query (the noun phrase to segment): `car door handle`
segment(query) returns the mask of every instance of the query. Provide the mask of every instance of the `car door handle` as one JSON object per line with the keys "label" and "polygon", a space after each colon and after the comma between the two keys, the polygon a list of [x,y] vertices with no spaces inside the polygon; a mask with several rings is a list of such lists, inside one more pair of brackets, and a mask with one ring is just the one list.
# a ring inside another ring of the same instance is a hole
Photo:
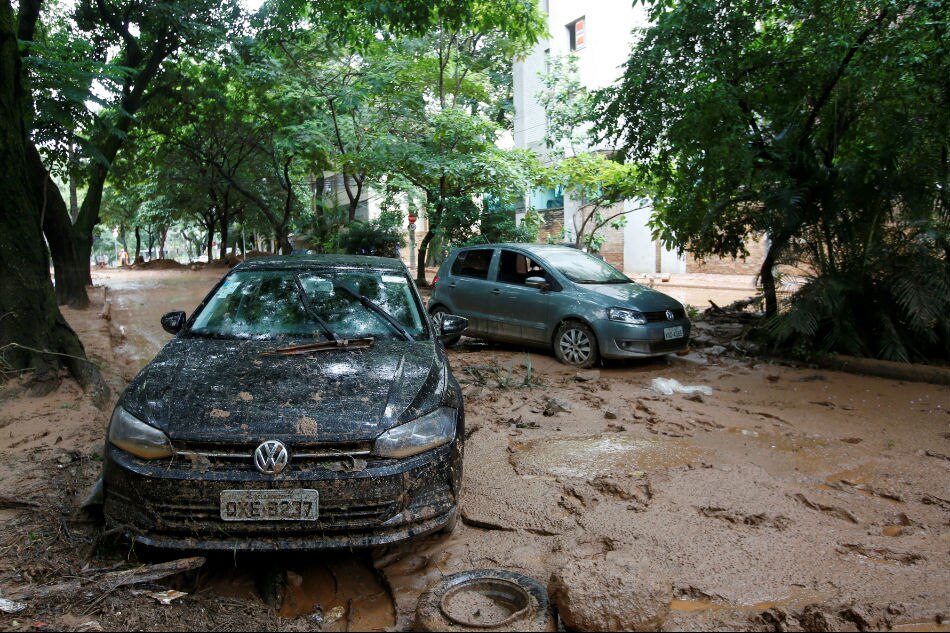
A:
{"label": "car door handle", "polygon": [[501,289],[497,288],[495,288],[491,290],[491,293],[497,295],[501,293]]}
{"label": "car door handle", "polygon": [[449,288],[454,288],[456,287],[456,283],[454,282],[450,283],[448,285]]}

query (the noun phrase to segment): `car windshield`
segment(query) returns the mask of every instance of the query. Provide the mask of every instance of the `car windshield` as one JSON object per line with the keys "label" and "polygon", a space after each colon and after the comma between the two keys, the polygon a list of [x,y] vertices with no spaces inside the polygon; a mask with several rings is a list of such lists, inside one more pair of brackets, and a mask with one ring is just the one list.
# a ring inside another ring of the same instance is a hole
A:
{"label": "car windshield", "polygon": [[566,248],[562,250],[547,251],[542,254],[550,264],[573,282],[584,284],[609,284],[632,283],[632,281],[616,269],[605,262],[579,250]]}
{"label": "car windshield", "polygon": [[[347,339],[367,337],[404,339],[405,333],[414,339],[425,338],[424,322],[406,276],[393,272],[369,270],[319,271],[258,270],[235,272],[225,280],[196,316],[190,330],[193,334],[218,338],[329,338],[333,335]],[[385,318],[382,312],[388,313],[399,327]]]}

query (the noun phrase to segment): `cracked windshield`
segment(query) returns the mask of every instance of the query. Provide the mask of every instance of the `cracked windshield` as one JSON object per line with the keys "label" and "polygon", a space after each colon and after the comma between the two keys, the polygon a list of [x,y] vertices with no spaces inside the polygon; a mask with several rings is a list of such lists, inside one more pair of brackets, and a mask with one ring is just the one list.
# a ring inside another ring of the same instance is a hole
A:
{"label": "cracked windshield", "polygon": [[930,0],[127,0],[0,0],[0,630],[347,631],[950,631],[950,3]]}

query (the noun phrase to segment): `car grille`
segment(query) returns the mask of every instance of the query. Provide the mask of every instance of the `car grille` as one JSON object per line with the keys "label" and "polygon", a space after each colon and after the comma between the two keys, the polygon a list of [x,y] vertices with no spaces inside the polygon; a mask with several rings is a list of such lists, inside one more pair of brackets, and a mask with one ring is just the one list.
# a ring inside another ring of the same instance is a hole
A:
{"label": "car grille", "polygon": [[219,505],[175,502],[152,502],[149,507],[158,519],[158,523],[166,530],[198,532],[256,533],[291,532],[308,533],[331,530],[372,528],[377,526],[396,514],[399,508],[398,500],[383,500],[355,503],[325,502],[321,497],[318,521],[254,521],[228,522],[221,519]]}
{"label": "car grille", "polygon": [[[347,442],[287,446],[290,456],[289,467],[298,470],[308,470],[326,468],[343,471],[360,470],[361,462],[366,462],[365,467],[376,467],[392,461],[371,455],[372,444],[368,442]],[[175,466],[190,465],[201,472],[209,470],[230,472],[255,470],[253,455],[258,444],[248,445],[201,443],[175,444]]]}
{"label": "car grille", "polygon": [[[668,320],[665,309],[664,311],[644,312],[648,322],[659,322]],[[670,310],[674,316],[674,320],[686,318],[685,309],[679,308]]]}

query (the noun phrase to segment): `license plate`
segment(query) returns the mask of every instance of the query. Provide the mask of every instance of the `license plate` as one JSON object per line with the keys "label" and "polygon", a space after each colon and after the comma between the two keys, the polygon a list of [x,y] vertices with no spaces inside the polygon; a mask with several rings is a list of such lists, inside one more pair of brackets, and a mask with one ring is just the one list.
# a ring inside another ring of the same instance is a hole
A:
{"label": "license plate", "polygon": [[288,490],[223,490],[220,496],[220,513],[223,521],[316,521],[318,517],[318,508],[319,494],[317,490],[305,489],[292,489]]}
{"label": "license plate", "polygon": [[664,328],[664,336],[667,341],[676,339],[684,337],[683,326],[674,326],[676,327]]}

